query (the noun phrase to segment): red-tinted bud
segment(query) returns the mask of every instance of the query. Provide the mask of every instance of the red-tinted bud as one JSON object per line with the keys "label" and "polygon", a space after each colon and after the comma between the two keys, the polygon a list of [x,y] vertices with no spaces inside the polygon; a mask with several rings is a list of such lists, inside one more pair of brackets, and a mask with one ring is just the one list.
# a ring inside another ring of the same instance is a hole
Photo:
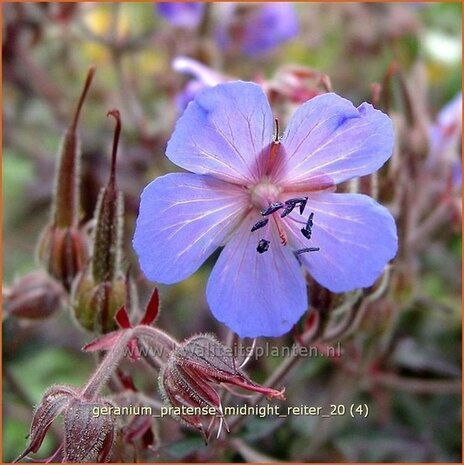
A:
{"label": "red-tinted bud", "polygon": [[50,225],[43,232],[38,245],[38,258],[50,275],[62,283],[66,290],[70,290],[73,281],[78,272],[82,269],[88,259],[88,239],[86,234],[76,226],[63,228]]}
{"label": "red-tinted bud", "polygon": [[271,80],[267,81],[263,85],[270,100],[275,103],[282,103],[286,102],[295,103],[302,103],[324,92],[330,92],[331,85],[328,76],[315,70],[301,66],[291,65],[287,65],[278,70]]}
{"label": "red-tinted bud", "polygon": [[122,438],[124,443],[129,443],[135,446],[138,442],[144,450],[153,446],[155,442],[155,436],[153,432],[153,420],[150,416],[136,415],[131,420],[128,425],[123,428],[122,433]]}
{"label": "red-tinted bud", "polygon": [[78,391],[74,387],[68,386],[53,386],[46,391],[42,398],[41,402],[35,410],[33,415],[29,437],[30,439],[30,444],[19,457],[15,460],[16,462],[20,460],[30,453],[34,453],[38,451],[52,422],[60,415],[67,405],[71,398],[78,396]]}
{"label": "red-tinted bud", "polygon": [[109,413],[114,406],[110,402],[105,400],[93,401],[78,399],[72,399],[67,406],[64,415],[64,423],[65,433],[63,462],[79,463],[86,462],[106,462],[110,457],[111,451],[113,446],[115,433],[115,421],[114,416]]}
{"label": "red-tinted bud", "polygon": [[18,318],[37,319],[45,318],[49,316],[59,309],[62,303],[64,295],[64,290],[61,284],[42,270],[38,270],[29,273],[16,280],[6,294],[5,299],[5,306],[6,312]]}
{"label": "red-tinted bud", "polygon": [[[206,380],[199,378],[187,368],[185,368],[176,361],[171,358],[160,374],[160,380],[159,384],[160,390],[165,400],[175,409],[179,409],[175,416],[188,426],[198,429],[207,443],[214,421],[214,417],[222,417],[222,411],[220,397],[214,388],[210,386]],[[194,414],[182,411],[186,407],[191,407],[199,409],[206,408],[211,408],[214,415],[208,415]]]}
{"label": "red-tinted bud", "polygon": [[[207,443],[216,419],[223,419],[223,412],[220,398],[216,388],[221,384],[234,385],[247,390],[264,394],[270,399],[284,399],[283,392],[255,384],[237,365],[231,349],[218,341],[211,335],[205,334],[195,336],[187,340],[176,349],[172,351],[166,364],[161,371],[159,381],[160,390],[164,398],[174,408],[173,413],[184,423],[199,430]],[[185,407],[193,407],[198,414],[188,414]]]}
{"label": "red-tinted bud", "polygon": [[90,87],[96,69],[93,65],[89,70],[73,119],[64,136],[60,150],[55,182],[55,187],[52,211],[52,223],[57,226],[64,227],[75,225],[78,221],[80,208],[79,204],[80,188],[80,162],[81,154],[80,143],[77,131],[77,127],[80,114],[84,101]]}
{"label": "red-tinted bud", "polygon": [[[83,392],[71,386],[60,385],[49,388],[44,395],[40,403],[34,412],[29,436],[30,444],[25,450],[15,461],[19,461],[30,453],[34,453],[38,451],[53,421],[62,413],[64,417],[64,441],[58,450],[63,453],[62,462],[106,462],[110,455],[114,441],[115,420],[111,412],[112,404],[104,399],[90,400],[84,397]],[[54,453],[53,458],[61,454]]]}
{"label": "red-tinted bud", "polygon": [[71,124],[65,133],[60,149],[58,164],[56,170],[55,187],[53,195],[51,220],[44,231],[38,245],[38,258],[48,272],[62,283],[69,292],[72,280],[86,262],[88,255],[88,242],[86,236],[78,226],[80,209],[80,192],[79,188],[80,178],[80,146],[77,134],[77,125],[81,109],[95,72],[95,68],[91,66]]}
{"label": "red-tinted bud", "polygon": [[187,366],[196,374],[211,382],[232,384],[250,391],[258,392],[264,394],[270,399],[275,398],[280,399],[284,399],[283,392],[261,386],[255,383],[241,370],[236,365],[236,361],[232,353],[232,349],[216,340],[214,336],[210,334],[203,334],[194,336],[183,343],[180,348],[172,353],[171,358],[173,358],[182,365]]}

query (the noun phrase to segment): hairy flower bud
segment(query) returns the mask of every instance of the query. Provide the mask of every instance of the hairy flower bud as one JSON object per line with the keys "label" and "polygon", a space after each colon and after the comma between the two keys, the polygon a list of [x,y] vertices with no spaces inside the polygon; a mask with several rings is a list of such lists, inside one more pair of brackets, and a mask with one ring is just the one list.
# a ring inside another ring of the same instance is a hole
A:
{"label": "hairy flower bud", "polygon": [[40,261],[48,272],[56,279],[62,283],[66,290],[70,290],[73,281],[78,272],[82,269],[88,258],[88,242],[87,235],[78,227],[69,227],[63,228],[51,225],[49,225],[43,232],[39,241],[38,250],[38,256]]}
{"label": "hairy flower bud", "polygon": [[97,284],[86,269],[82,274],[77,277],[72,293],[73,295],[72,305],[75,316],[78,322],[84,329],[101,333],[106,333],[117,328],[114,317],[118,309],[122,307],[126,301],[127,295],[127,285],[124,277],[120,276],[112,281],[105,281]]}
{"label": "hairy flower bud", "polygon": [[35,410],[33,416],[29,436],[30,442],[28,446],[14,462],[20,461],[30,453],[34,453],[38,451],[52,423],[63,411],[71,398],[78,395],[78,390],[71,386],[60,385],[62,386],[53,386],[45,392],[40,403]]}
{"label": "hairy flower bud", "polygon": [[70,290],[73,278],[84,265],[88,255],[88,247],[86,235],[79,227],[80,195],[79,187],[80,177],[80,145],[77,133],[77,125],[81,109],[95,72],[95,68],[91,66],[71,124],[65,133],[60,149],[60,153],[56,170],[55,187],[53,196],[51,220],[43,232],[38,245],[38,258],[48,272],[54,277],[63,283],[66,289]]}
{"label": "hairy flower bud", "polygon": [[63,462],[81,463],[84,462],[106,462],[110,455],[113,446],[115,433],[115,420],[112,415],[104,414],[95,414],[103,408],[109,409],[114,406],[107,400],[90,401],[79,399],[72,399],[69,403],[65,411],[64,420],[65,433]]}
{"label": "hairy flower bud", "polygon": [[[220,397],[216,389],[220,385],[234,385],[247,390],[264,394],[270,399],[284,399],[283,392],[255,384],[237,365],[231,349],[218,341],[210,334],[195,335],[183,343],[171,353],[167,362],[160,373],[159,382],[160,391],[165,399],[174,409],[175,416],[187,425],[199,430],[207,442],[216,419],[224,420],[223,410]],[[185,412],[185,407],[190,407],[194,409],[195,414]],[[203,414],[206,410],[210,414]]]}
{"label": "hairy flower bud", "polygon": [[36,270],[25,275],[16,280],[11,287],[6,293],[5,298],[5,308],[7,313],[18,318],[37,319],[45,318],[51,315],[60,308],[64,295],[64,290],[60,283],[54,279],[45,272],[41,270]]}
{"label": "hairy flower bud", "polygon": [[55,461],[56,457],[62,456],[62,462],[68,463],[95,462],[106,462],[110,456],[114,440],[115,419],[111,414],[100,415],[95,413],[105,408],[108,413],[113,405],[105,399],[90,400],[84,397],[84,393],[75,387],[64,385],[56,385],[48,389],[43,396],[40,403],[34,412],[29,436],[30,442],[28,446],[14,462],[21,460],[30,453],[34,453],[38,451],[53,421],[62,413],[64,417],[64,441],[57,451],[49,461]]}
{"label": "hairy flower bud", "polygon": [[117,327],[114,317],[117,311],[125,304],[128,293],[128,286],[120,268],[123,230],[123,213],[124,209],[122,193],[116,187],[116,157],[121,127],[120,115],[118,110],[113,110],[107,113],[116,119],[116,127],[114,136],[110,176],[107,186],[103,188],[100,193],[95,213],[96,224],[93,239],[93,249],[90,267],[82,272],[73,288],[72,296],[74,312],[78,322],[86,329],[102,333],[106,333],[113,330]]}

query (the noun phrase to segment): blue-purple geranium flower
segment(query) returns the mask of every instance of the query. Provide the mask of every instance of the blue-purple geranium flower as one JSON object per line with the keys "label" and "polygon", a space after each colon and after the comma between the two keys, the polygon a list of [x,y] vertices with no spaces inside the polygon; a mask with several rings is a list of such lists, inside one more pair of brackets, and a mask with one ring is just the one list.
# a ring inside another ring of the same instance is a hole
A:
{"label": "blue-purple geranium flower", "polygon": [[257,84],[237,81],[218,85],[201,91],[179,119],[167,147],[167,157],[179,166],[193,172],[169,174],[158,178],[146,187],[142,195],[134,242],[143,271],[149,279],[168,285],[190,277],[219,246],[224,246],[207,284],[207,299],[214,315],[242,337],[277,336],[289,331],[309,305],[302,265],[322,285],[336,293],[372,285],[397,250],[396,224],[389,212],[369,197],[359,194],[334,193],[335,185],[351,178],[368,174],[380,168],[391,155],[393,143],[392,123],[389,117],[365,103],[356,108],[348,101],[332,93],[315,97],[304,104],[294,114],[282,138],[278,140],[274,132],[274,119],[265,94]]}
{"label": "blue-purple geranium flower", "polygon": [[205,4],[200,2],[157,2],[156,5],[157,12],[165,19],[175,26],[193,29],[199,25],[203,15]]}
{"label": "blue-purple geranium flower", "polygon": [[228,16],[221,24],[217,31],[217,39],[219,44],[223,49],[239,51],[246,55],[253,56],[271,51],[279,45],[295,37],[298,33],[298,24],[297,15],[294,6],[288,3],[239,3],[231,4],[228,9]]}

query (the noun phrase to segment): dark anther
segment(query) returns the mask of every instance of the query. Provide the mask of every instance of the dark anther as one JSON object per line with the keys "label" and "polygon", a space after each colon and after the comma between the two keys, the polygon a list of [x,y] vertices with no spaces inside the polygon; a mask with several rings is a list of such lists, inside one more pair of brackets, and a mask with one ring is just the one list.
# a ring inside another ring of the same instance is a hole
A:
{"label": "dark anther", "polygon": [[268,207],[261,211],[262,216],[266,216],[271,214],[275,212],[284,206],[284,204],[280,202],[271,202]]}
{"label": "dark anther", "polygon": [[318,247],[308,247],[310,248],[305,248],[296,250],[295,252],[296,254],[300,254],[308,252],[315,252],[320,250],[320,248]]}
{"label": "dark anther", "polygon": [[308,218],[307,222],[304,228],[301,229],[301,231],[305,238],[310,239],[311,237],[313,222],[314,212],[311,212],[311,213]]}
{"label": "dark anther", "polygon": [[313,224],[313,222],[314,212],[311,212],[309,216],[306,224],[306,228],[310,230],[312,228]]}
{"label": "dark anther", "polygon": [[291,205],[287,205],[281,214],[281,218],[283,218],[292,212],[295,206],[294,204],[289,204]]}
{"label": "dark anther", "polygon": [[304,228],[303,229],[302,227],[301,232],[304,236],[305,238],[309,240],[311,237],[311,231]]}
{"label": "dark anther", "polygon": [[265,252],[269,249],[270,241],[263,239],[261,239],[258,244],[256,251],[261,254]]}
{"label": "dark anther", "polygon": [[286,216],[298,205],[300,206],[300,215],[303,214],[308,198],[309,197],[302,197],[300,198],[295,198],[285,201],[285,208],[281,215],[282,218]]}
{"label": "dark anther", "polygon": [[260,220],[252,227],[251,232],[253,232],[263,227],[268,223],[269,219],[270,218],[265,218],[261,220]]}
{"label": "dark anther", "polygon": [[300,215],[302,215],[306,206],[306,205],[308,198],[309,197],[304,197],[299,200],[300,206]]}

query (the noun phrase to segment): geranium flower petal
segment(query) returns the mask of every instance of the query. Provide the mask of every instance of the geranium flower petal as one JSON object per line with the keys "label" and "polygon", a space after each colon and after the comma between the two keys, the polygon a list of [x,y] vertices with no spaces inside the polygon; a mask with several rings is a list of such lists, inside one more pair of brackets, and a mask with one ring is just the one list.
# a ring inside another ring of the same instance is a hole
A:
{"label": "geranium flower petal", "polygon": [[[319,251],[300,254],[299,258],[313,277],[322,285],[334,292],[343,292],[372,285],[380,275],[386,263],[395,256],[397,249],[397,235],[395,222],[388,210],[369,197],[361,194],[344,194],[323,193],[311,195],[307,203],[304,218],[293,213],[287,223],[290,230],[290,244],[297,249],[308,247],[320,247]],[[311,239],[306,239],[300,231],[312,211],[314,214]]]}
{"label": "geranium flower petal", "polygon": [[392,122],[388,116],[365,102],[356,109],[351,102],[333,93],[329,93],[315,97],[304,104],[293,115],[281,141],[283,148],[281,158],[276,160],[273,172],[273,182],[307,188],[308,180],[322,176],[332,178],[334,185],[355,177],[365,175],[373,172],[380,168],[391,155],[394,141]]}
{"label": "geranium flower petal", "polygon": [[133,244],[138,255],[141,267],[148,279],[166,284],[171,284],[186,278],[196,271],[211,253],[224,242],[225,238],[245,215],[247,206],[247,197],[243,189],[208,176],[203,176],[187,173],[175,173],[160,177],[148,185],[142,193],[140,207]]}
{"label": "geranium flower petal", "polygon": [[250,184],[259,180],[265,169],[266,152],[272,139],[273,127],[272,113],[265,95],[258,84],[238,81],[218,85],[199,92],[179,119],[174,132],[168,144],[166,154],[171,161],[181,167],[198,174],[208,174],[231,183]]}
{"label": "geranium flower petal", "polygon": [[212,271],[207,287],[207,300],[215,317],[226,325],[241,337],[278,336],[288,332],[307,308],[307,293],[301,267],[289,248],[281,246],[277,232],[273,231],[268,252],[259,254],[256,249],[260,237],[258,232],[250,233],[251,228],[256,220],[255,214],[251,213],[226,245]]}

